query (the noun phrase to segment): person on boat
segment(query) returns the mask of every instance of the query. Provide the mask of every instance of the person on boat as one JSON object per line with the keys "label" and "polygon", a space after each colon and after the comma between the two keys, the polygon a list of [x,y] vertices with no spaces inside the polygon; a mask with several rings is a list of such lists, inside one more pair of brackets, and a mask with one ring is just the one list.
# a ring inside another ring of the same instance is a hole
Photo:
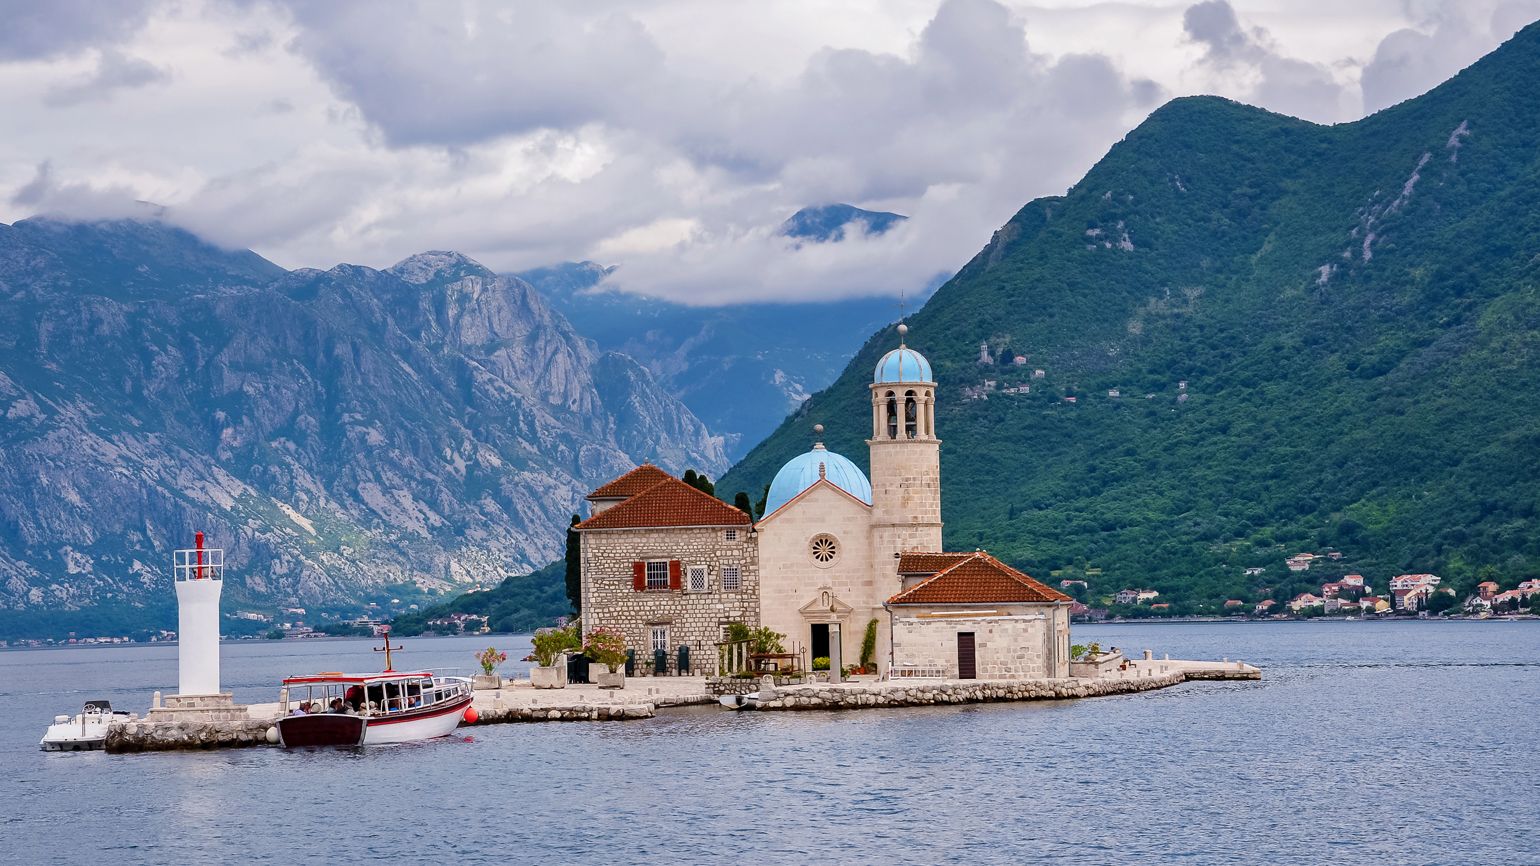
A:
{"label": "person on boat", "polygon": [[347,704],[356,712],[361,709],[364,699],[364,689],[359,685],[353,685],[347,689],[344,701]]}
{"label": "person on boat", "polygon": [[336,714],[348,714],[349,710],[344,703],[343,699],[339,697],[332,700],[330,707],[330,712]]}
{"label": "person on boat", "polygon": [[308,700],[300,703],[292,712],[292,715],[300,716],[310,714],[311,704]]}

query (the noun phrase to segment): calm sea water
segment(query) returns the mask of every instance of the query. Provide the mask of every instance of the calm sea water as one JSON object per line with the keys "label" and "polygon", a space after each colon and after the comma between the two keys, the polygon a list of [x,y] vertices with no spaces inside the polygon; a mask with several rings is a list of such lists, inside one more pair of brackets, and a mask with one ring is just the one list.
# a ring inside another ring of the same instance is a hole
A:
{"label": "calm sea water", "polygon": [[[714,708],[684,708],[644,722],[494,726],[429,743],[347,752],[288,752],[272,749],[123,756],[41,753],[36,742],[51,718],[97,696],[142,711],[152,689],[175,690],[175,647],[90,648],[0,652],[0,859],[24,863],[148,863],[493,862],[1016,863],[1540,863],[1540,623],[1325,623],[1078,626],[1074,639],[1189,658],[1240,658],[1265,668],[1261,683],[1192,683],[1154,693],[1084,701],[834,713],[731,713]],[[319,669],[375,669],[367,641],[256,642],[224,646],[224,681],[240,701],[274,700],[279,677]],[[401,666],[470,669],[482,639],[410,639]],[[493,638],[516,659],[528,651],[527,639]]]}

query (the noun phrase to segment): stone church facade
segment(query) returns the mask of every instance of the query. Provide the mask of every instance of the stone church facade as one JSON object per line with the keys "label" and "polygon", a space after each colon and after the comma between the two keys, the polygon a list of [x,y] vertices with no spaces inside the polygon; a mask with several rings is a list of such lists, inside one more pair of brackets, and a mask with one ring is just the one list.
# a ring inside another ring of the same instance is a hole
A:
{"label": "stone church facade", "polygon": [[757,521],[651,466],[642,466],[591,493],[592,517],[576,526],[582,537],[582,617],[585,631],[604,624],[622,630],[638,657],[651,658],[654,647],[688,645],[692,656],[709,664],[728,622],[769,626],[810,659],[825,656],[849,666],[859,663],[864,633],[875,621],[878,640],[874,663],[885,674],[997,679],[1068,676],[1068,597],[985,554],[942,553],[940,445],[935,422],[936,383],[928,360],[903,343],[907,328],[900,324],[900,345],[878,362],[871,386],[870,479],[851,461],[819,444],[786,463],[772,480],[763,516]]}

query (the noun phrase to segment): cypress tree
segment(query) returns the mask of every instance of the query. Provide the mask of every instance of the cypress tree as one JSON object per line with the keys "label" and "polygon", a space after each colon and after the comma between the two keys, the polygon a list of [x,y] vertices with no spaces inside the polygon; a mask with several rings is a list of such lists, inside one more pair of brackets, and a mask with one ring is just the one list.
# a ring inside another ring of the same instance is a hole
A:
{"label": "cypress tree", "polygon": [[735,495],[734,502],[734,506],[748,515],[752,519],[755,515],[753,506],[746,491],[740,491]]}
{"label": "cypress tree", "polygon": [[580,515],[574,514],[571,518],[566,539],[565,572],[565,583],[566,591],[572,610],[576,614],[580,613],[581,595],[581,584],[580,533],[571,528],[580,522]]}

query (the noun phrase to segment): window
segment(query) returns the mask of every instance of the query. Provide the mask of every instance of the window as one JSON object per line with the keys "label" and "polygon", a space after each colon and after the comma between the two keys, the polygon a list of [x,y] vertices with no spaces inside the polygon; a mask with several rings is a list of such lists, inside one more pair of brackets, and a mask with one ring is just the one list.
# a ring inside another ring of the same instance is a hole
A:
{"label": "window", "polygon": [[669,645],[669,630],[667,626],[653,626],[650,631],[651,648],[655,651],[662,651],[667,652]]}
{"label": "window", "polygon": [[694,593],[703,593],[707,591],[708,583],[708,575],[707,568],[702,565],[690,565],[687,570],[687,591]]}
{"label": "window", "polygon": [[734,529],[727,529],[725,532],[725,540],[730,542],[738,540],[738,530]]}
{"label": "window", "polygon": [[898,414],[897,401],[894,392],[887,392],[886,420],[887,434],[889,439],[896,439],[898,434]]}
{"label": "window", "polygon": [[741,567],[734,565],[733,566],[723,566],[721,576],[722,590],[726,592],[736,592],[742,589]]}
{"label": "window", "polygon": [[906,438],[911,439],[917,438],[918,425],[917,420],[917,406],[915,392],[911,390],[906,392],[905,405],[905,428]]}
{"label": "window", "polygon": [[651,590],[667,590],[669,586],[669,563],[665,561],[648,561],[646,565],[646,589]]}
{"label": "window", "polygon": [[839,552],[837,543],[834,537],[826,534],[820,534],[813,539],[810,546],[810,553],[815,562],[825,566],[833,563],[838,556]]}

